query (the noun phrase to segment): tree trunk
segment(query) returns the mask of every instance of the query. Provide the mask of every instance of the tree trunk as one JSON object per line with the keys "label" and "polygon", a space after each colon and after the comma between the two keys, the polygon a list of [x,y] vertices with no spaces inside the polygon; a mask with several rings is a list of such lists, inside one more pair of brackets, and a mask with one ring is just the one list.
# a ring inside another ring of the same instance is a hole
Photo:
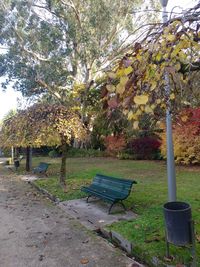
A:
{"label": "tree trunk", "polygon": [[31,169],[31,159],[30,155],[31,149],[28,145],[28,147],[26,147],[26,171],[30,171]]}
{"label": "tree trunk", "polygon": [[66,140],[62,135],[61,140],[61,147],[62,155],[61,162],[60,177],[60,184],[64,189],[65,191],[66,189],[66,167],[67,151],[67,145]]}

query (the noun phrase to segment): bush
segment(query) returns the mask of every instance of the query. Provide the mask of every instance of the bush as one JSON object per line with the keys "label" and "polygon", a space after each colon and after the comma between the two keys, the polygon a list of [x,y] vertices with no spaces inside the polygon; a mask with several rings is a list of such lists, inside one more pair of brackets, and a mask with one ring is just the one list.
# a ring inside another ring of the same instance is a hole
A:
{"label": "bush", "polygon": [[93,149],[84,149],[74,148],[70,148],[67,153],[67,156],[70,157],[100,157],[104,156],[104,153],[102,151]]}
{"label": "bush", "polygon": [[[200,108],[191,109],[193,108],[189,108],[180,112],[180,113],[176,120],[173,124],[173,132],[174,150],[175,162],[181,164],[189,165],[190,164],[200,164],[200,145],[199,147],[200,141]],[[165,128],[163,134],[161,135],[162,139],[161,153],[166,159],[166,133]]]}
{"label": "bush", "polygon": [[48,156],[52,158],[59,157],[59,155],[58,151],[54,150],[51,150],[48,154]]}
{"label": "bush", "polygon": [[155,137],[141,137],[132,140],[129,142],[128,147],[131,154],[133,154],[136,159],[160,159],[160,151],[159,149],[161,145],[161,141],[159,140]]}
{"label": "bush", "polygon": [[117,157],[122,160],[128,160],[129,159],[130,160],[135,159],[134,155],[127,152],[120,152]]}
{"label": "bush", "polygon": [[105,137],[104,141],[106,149],[106,153],[110,156],[116,156],[126,148],[126,143],[125,139],[123,135],[119,135],[121,136],[109,136]]}

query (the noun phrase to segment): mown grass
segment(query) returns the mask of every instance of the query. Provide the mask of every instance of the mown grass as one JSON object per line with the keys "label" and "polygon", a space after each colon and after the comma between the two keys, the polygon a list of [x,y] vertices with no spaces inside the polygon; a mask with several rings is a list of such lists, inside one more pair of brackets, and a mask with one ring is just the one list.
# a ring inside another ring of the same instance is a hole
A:
{"label": "mown grass", "polygon": [[[50,177],[36,181],[36,184],[48,190],[48,191],[62,200],[66,200],[84,197],[84,194],[80,191],[81,185],[89,184],[96,173],[100,173],[113,176],[137,180],[138,184],[135,185],[129,197],[125,202],[126,207],[132,210],[138,214],[137,220],[129,221],[121,221],[110,226],[109,228],[119,233],[134,244],[133,252],[136,257],[147,262],[150,266],[154,256],[169,264],[176,263],[189,264],[190,260],[188,249],[184,248],[178,248],[174,246],[170,246],[170,251],[174,258],[171,262],[164,258],[166,249],[164,235],[163,210],[163,205],[167,200],[167,183],[165,162],[153,161],[143,161],[121,160],[106,158],[75,158],[67,160],[68,175],[67,180],[68,189],[67,194],[63,192],[58,183],[59,169],[60,159],[39,158],[35,158],[33,162],[35,166],[41,161],[51,162],[48,172]],[[195,225],[197,240],[198,259],[200,259],[200,243],[199,245],[200,236],[200,168],[196,167],[192,168],[180,167],[176,167],[177,177],[177,186],[178,200],[187,202],[191,204],[193,217],[195,221]]]}

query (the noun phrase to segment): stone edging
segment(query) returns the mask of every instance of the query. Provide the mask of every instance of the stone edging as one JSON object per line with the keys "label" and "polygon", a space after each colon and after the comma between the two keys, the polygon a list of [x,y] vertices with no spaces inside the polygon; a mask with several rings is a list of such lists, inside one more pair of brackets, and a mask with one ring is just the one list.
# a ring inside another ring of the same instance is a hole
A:
{"label": "stone edging", "polygon": [[33,182],[32,181],[28,181],[28,183],[32,185],[33,187],[46,196],[51,200],[57,204],[60,203],[60,199],[48,192],[47,190],[40,187]]}
{"label": "stone edging", "polygon": [[[118,233],[114,231],[110,231],[104,228],[100,228],[98,231],[99,234],[104,238],[108,240],[112,243],[126,252],[128,256],[132,257],[134,256],[133,254],[134,244],[129,241],[125,239]],[[152,258],[150,263],[149,261],[150,266],[161,267],[175,267],[178,265],[171,265],[163,262],[155,256],[153,257]],[[144,267],[146,265],[139,264],[137,261],[136,265],[137,264],[136,266],[140,267]],[[185,265],[181,265],[181,266],[186,267]]]}

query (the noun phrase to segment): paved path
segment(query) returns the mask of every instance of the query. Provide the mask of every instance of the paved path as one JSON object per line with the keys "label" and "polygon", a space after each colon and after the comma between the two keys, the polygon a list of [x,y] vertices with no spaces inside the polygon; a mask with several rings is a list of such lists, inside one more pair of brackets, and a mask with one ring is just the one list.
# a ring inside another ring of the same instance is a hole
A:
{"label": "paved path", "polygon": [[132,261],[124,255],[118,249],[114,248],[104,240],[86,229],[75,220],[69,217],[60,209],[44,197],[39,194],[28,184],[22,181],[16,176],[8,170],[2,174],[2,167],[0,167],[0,267],[78,267],[82,266],[91,267],[121,267],[132,266]]}

